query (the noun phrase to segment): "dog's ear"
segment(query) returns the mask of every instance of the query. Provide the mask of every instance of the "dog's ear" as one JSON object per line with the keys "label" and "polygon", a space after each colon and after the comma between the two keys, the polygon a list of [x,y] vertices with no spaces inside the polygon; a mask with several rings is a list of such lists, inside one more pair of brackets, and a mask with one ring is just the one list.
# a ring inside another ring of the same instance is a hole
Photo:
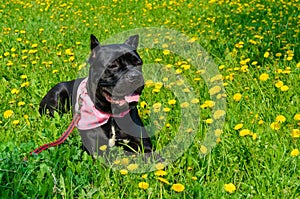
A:
{"label": "dog's ear", "polygon": [[96,37],[95,37],[92,33],[90,37],[91,41],[91,46],[90,44],[91,50],[92,50],[99,45],[100,45],[100,44]]}
{"label": "dog's ear", "polygon": [[131,36],[126,40],[124,44],[128,45],[132,47],[136,50],[138,46],[139,40],[139,35],[135,35]]}

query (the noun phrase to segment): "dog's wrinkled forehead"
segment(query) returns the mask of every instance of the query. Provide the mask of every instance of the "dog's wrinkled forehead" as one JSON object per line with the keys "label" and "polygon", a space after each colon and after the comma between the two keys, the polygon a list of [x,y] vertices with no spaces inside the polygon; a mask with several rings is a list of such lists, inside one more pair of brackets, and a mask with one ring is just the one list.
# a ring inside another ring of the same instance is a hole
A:
{"label": "dog's wrinkled forehead", "polygon": [[91,65],[91,66],[95,65],[95,67],[103,67],[105,68],[110,66],[113,62],[117,61],[121,61],[128,62],[125,64],[134,65],[141,65],[141,59],[137,53],[136,50],[130,47],[125,44],[114,44],[112,45],[98,46],[92,50],[91,56],[89,61]]}

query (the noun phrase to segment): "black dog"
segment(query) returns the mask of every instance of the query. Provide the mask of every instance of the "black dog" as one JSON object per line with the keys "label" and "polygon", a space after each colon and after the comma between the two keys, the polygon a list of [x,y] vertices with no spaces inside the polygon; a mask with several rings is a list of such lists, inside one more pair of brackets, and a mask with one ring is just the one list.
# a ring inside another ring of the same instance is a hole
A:
{"label": "black dog", "polygon": [[136,50],[138,45],[139,39],[138,35],[131,36],[126,40],[124,44],[100,45],[96,37],[91,34],[91,54],[88,61],[90,65],[89,75],[88,78],[77,79],[72,81],[59,83],[52,88],[41,101],[39,111],[41,115],[47,113],[53,116],[55,111],[62,113],[68,112],[72,106],[73,114],[80,114],[81,118],[77,125],[84,145],[88,152],[92,155],[102,155],[101,146],[113,147],[115,145],[122,145],[126,151],[142,151],[145,153],[152,153],[152,147],[151,141],[144,127],[140,118],[136,107],[140,95],[144,87],[144,81],[142,73],[142,60]]}

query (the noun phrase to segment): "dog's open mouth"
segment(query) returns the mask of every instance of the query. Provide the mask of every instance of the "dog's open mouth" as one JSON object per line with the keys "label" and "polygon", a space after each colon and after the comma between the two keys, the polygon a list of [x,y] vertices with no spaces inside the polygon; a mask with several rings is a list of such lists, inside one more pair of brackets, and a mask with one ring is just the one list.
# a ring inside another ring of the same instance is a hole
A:
{"label": "dog's open mouth", "polygon": [[133,94],[122,97],[114,97],[109,94],[110,93],[104,92],[104,96],[108,102],[109,102],[113,104],[117,104],[117,105],[121,106],[127,103],[138,102],[139,100],[140,95],[136,93],[133,93]]}

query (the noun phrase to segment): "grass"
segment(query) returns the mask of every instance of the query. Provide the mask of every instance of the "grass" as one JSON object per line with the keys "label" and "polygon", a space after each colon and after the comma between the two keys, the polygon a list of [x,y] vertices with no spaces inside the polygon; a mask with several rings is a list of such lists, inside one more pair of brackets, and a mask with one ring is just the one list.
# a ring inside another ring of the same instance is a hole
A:
{"label": "grass", "polygon": [[[300,61],[299,56],[300,8],[297,0],[287,2],[281,1],[200,1],[107,1],[97,0],[86,2],[76,0],[68,1],[39,1],[13,0],[2,3],[0,7],[1,26],[0,37],[1,102],[0,107],[0,198],[300,198],[300,161],[299,157],[300,103]],[[88,67],[85,63],[89,49],[89,34],[95,34],[102,43],[111,39],[120,42],[124,40],[122,36],[112,37],[127,32],[133,33],[146,27],[154,27],[167,29],[185,34],[189,38],[188,42],[175,34],[146,31],[142,32],[141,39],[145,45],[140,47],[139,52],[145,63],[144,70],[148,82],[139,105],[140,114],[151,131],[156,148],[162,149],[175,139],[180,143],[179,148],[186,141],[192,144],[179,149],[185,152],[163,169],[167,174],[159,177],[156,171],[143,173],[125,172],[131,169],[123,161],[123,170],[104,164],[102,159],[95,161],[83,151],[77,129],[62,146],[50,149],[35,157],[29,157],[29,161],[23,161],[23,157],[36,147],[54,140],[66,129],[72,118],[70,114],[53,118],[41,117],[38,113],[38,104],[47,91],[58,82],[70,80],[82,75]],[[216,69],[202,66],[195,60],[199,52],[193,48],[200,44],[213,59]],[[209,131],[219,129],[223,130],[210,138],[209,143],[203,141]],[[214,119],[214,113],[220,109],[226,111],[226,118]],[[186,188],[182,191],[175,188],[174,184],[181,184]],[[222,76],[222,80],[212,80],[219,72]],[[140,182],[146,182],[142,189],[138,186]],[[211,107],[209,100],[213,100],[216,105]],[[175,99],[176,103],[172,105],[168,102]],[[194,98],[200,101],[191,103]],[[153,69],[149,66],[154,63]]]}

